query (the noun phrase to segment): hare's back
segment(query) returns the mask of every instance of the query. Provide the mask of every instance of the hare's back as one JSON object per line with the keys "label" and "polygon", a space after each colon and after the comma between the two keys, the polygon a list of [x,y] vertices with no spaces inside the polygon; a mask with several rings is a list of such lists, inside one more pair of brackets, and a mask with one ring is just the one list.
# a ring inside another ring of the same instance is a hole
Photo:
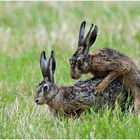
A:
{"label": "hare's back", "polygon": [[[75,104],[79,103],[90,106],[96,106],[101,107],[105,105],[110,105],[108,104],[114,105],[116,100],[117,100],[119,96],[121,103],[119,104],[125,104],[127,97],[127,92],[126,90],[122,88],[122,84],[117,80],[113,81],[107,88],[104,92],[104,93],[96,95],[95,92],[95,87],[104,79],[100,77],[96,77],[92,78],[77,82],[74,86],[68,88],[70,89],[66,90],[70,92],[65,93],[64,97],[66,102],[72,103]],[[124,94],[121,94],[122,93]]]}
{"label": "hare's back", "polygon": [[93,55],[97,56],[98,55],[100,57],[102,57],[106,60],[110,60],[111,59],[116,60],[120,60],[118,59],[128,61],[129,63],[133,63],[129,57],[122,53],[116,50],[109,48],[104,48],[102,49],[97,49],[97,50],[93,52]]}

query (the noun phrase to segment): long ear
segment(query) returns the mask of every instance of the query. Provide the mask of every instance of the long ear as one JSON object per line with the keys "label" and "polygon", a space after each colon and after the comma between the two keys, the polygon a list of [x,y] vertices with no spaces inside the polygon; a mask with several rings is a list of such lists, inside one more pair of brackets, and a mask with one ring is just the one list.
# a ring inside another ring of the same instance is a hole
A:
{"label": "long ear", "polygon": [[52,70],[53,74],[54,74],[56,66],[55,55],[54,51],[51,52],[52,65]]}
{"label": "long ear", "polygon": [[52,50],[51,55],[49,59],[49,65],[48,74],[49,72],[48,77],[48,81],[52,82],[53,84],[54,80],[54,74],[56,66],[55,57],[55,55],[53,51]]}
{"label": "long ear", "polygon": [[42,51],[40,55],[40,67],[42,72],[42,76],[45,77],[47,76],[47,69],[48,65],[45,54],[45,51]]}
{"label": "long ear", "polygon": [[80,26],[80,27],[79,35],[78,46],[82,46],[83,44],[85,32],[85,29],[86,21],[83,21]]}
{"label": "long ear", "polygon": [[[84,53],[87,54],[89,51],[90,47],[94,44],[95,41],[96,41],[96,38],[97,38],[97,33],[98,33],[98,27],[95,25],[94,29],[93,29],[93,31],[91,32],[92,29],[92,25],[91,28],[90,28],[89,33],[87,34],[88,35],[88,37],[86,37],[87,38],[85,41],[86,41],[86,48]],[[91,32],[91,33],[90,32]],[[89,35],[88,34],[89,34]]]}
{"label": "long ear", "polygon": [[94,29],[91,34],[90,36],[89,43],[89,47],[91,47],[95,41],[97,37],[98,30],[98,26],[96,24],[94,28]]}
{"label": "long ear", "polygon": [[84,46],[86,47],[89,43],[90,36],[92,28],[93,28],[93,24],[92,23],[91,27],[84,40]]}

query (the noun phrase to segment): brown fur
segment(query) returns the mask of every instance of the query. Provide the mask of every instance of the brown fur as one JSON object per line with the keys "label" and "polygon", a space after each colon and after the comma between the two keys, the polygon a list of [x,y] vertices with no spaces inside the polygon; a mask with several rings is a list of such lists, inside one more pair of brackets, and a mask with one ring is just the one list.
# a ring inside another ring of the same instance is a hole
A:
{"label": "brown fur", "polygon": [[99,50],[90,55],[91,58],[92,56],[92,62],[91,69],[90,73],[95,74],[96,74],[96,71],[103,73],[103,74],[108,72],[108,75],[104,79],[96,88],[96,92],[98,93],[103,92],[112,81],[118,77],[122,76],[123,77],[125,78],[124,84],[128,89],[129,87],[131,91],[134,96],[136,102],[135,103],[135,111],[138,111],[140,107],[140,89],[138,88],[138,84],[140,84],[140,78],[138,82],[137,80],[139,76],[139,75],[136,74],[138,70],[137,69],[136,65],[126,56],[115,50],[107,48],[106,48]]}
{"label": "brown fur", "polygon": [[[36,92],[34,96],[34,99],[37,105],[48,104],[49,108],[54,115],[57,115],[62,113],[62,112],[67,116],[80,116],[82,112],[83,112],[91,107],[95,107],[97,111],[104,106],[109,106],[114,107],[115,105],[115,101],[120,98],[120,104],[124,111],[125,108],[125,104],[127,99],[127,91],[123,88],[118,80],[116,80],[109,84],[109,85],[104,92],[102,96],[101,94],[96,95],[95,92],[95,87],[101,82],[103,78],[99,77],[98,76],[90,79],[83,80],[78,82],[72,86],[57,87],[57,86],[54,81],[55,63],[55,56],[53,50],[51,54],[51,55],[47,60],[46,58],[44,50],[41,54],[40,59],[40,63],[43,79],[43,80],[36,88]],[[123,94],[120,93],[123,92]]]}
{"label": "brown fur", "polygon": [[[39,105],[47,104],[48,105],[50,110],[54,115],[54,116],[58,116],[59,114],[64,113],[65,116],[69,117],[74,116],[74,117],[78,117],[85,111],[91,108],[91,107],[95,109],[95,111],[99,111],[103,106],[106,107],[110,107],[114,108],[116,100],[118,100],[122,110],[123,112],[126,108],[126,106],[125,105],[127,100],[128,94],[128,92],[122,87],[121,83],[117,80],[114,81],[110,84],[109,85],[102,94],[95,95],[95,87],[101,82],[103,78],[99,77],[93,77],[95,78],[88,79],[81,81],[78,82],[72,86],[58,87],[54,84],[50,84],[47,80],[43,82],[41,88],[40,86],[40,90],[36,90],[34,97],[35,102]],[[42,88],[44,84],[47,84],[54,88],[53,89],[53,90],[47,91],[42,95],[43,90]],[[54,95],[53,98],[50,96],[48,96],[52,94],[52,91]],[[39,100],[38,101],[38,102],[35,101]],[[51,97],[51,101],[50,99]]]}
{"label": "brown fur", "polygon": [[[112,81],[119,77],[119,78],[124,79],[124,85],[129,89],[130,89],[135,99],[135,111],[140,111],[140,73],[136,66],[132,61],[130,58],[123,54],[118,51],[108,48],[99,49],[95,51],[91,54],[89,54],[89,48],[92,46],[84,39],[83,44],[81,43],[78,47],[75,53],[70,60],[71,70],[71,77],[74,79],[79,79],[83,74],[90,73],[93,75],[106,76],[102,81],[96,88],[96,93],[100,93],[104,91]],[[85,27],[85,22],[82,22],[81,25],[80,29],[83,29],[82,32],[80,30],[79,37],[80,35],[82,36],[83,35],[83,31]],[[93,37],[94,42],[96,39],[98,29],[92,31]],[[92,36],[90,37],[92,41]],[[78,42],[82,42],[82,39],[81,41]]]}

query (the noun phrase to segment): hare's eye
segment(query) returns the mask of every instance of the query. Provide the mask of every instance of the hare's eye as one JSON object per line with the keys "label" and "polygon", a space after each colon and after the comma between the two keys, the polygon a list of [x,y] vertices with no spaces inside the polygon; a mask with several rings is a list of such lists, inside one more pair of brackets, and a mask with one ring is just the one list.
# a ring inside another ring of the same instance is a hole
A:
{"label": "hare's eye", "polygon": [[48,90],[48,85],[46,83],[43,87],[43,90],[46,91]]}

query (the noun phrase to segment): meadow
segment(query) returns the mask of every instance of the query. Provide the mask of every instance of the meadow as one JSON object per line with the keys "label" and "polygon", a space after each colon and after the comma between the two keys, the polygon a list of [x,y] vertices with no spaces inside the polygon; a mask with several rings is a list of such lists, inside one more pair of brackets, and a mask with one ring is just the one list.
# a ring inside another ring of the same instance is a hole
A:
{"label": "meadow", "polygon": [[[108,47],[113,48],[129,56],[140,69],[140,7],[139,2],[0,2],[0,138],[30,138],[35,139],[44,138],[70,138],[78,138],[76,139],[85,138],[83,139],[98,138],[140,138],[140,123],[137,116],[132,113],[131,110],[126,113],[122,113],[117,105],[113,112],[108,109],[104,109],[102,114],[96,113],[93,110],[92,113],[84,112],[80,118],[76,119],[68,119],[63,117],[59,118],[56,118],[51,115],[46,105],[38,106],[34,103],[33,97],[36,86],[42,79],[40,70],[39,61],[40,54],[42,50],[46,50],[48,56],[52,49],[55,50],[57,67],[55,74],[55,80],[58,85],[70,85],[76,82],[70,78],[69,58],[70,58],[76,49],[78,40],[79,26],[82,20],[87,20],[87,31],[91,24],[92,23],[98,25],[99,31],[98,37],[95,44],[91,49],[91,52],[98,48]],[[81,79],[92,76],[90,74],[81,78]]]}

